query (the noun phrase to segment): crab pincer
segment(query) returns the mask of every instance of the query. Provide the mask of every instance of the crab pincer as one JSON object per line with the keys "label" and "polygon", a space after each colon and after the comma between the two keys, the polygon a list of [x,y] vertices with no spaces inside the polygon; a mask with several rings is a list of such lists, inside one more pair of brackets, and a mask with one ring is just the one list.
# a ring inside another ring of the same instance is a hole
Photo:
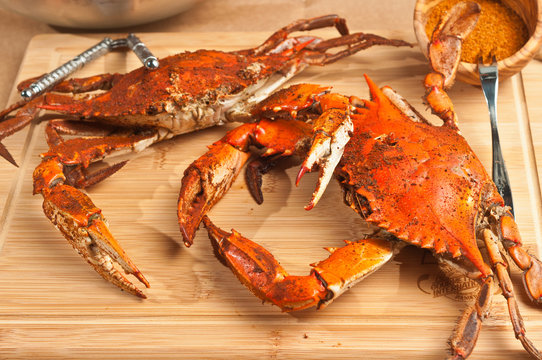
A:
{"label": "crab pincer", "polygon": [[316,187],[309,204],[304,208],[308,210],[312,209],[317,203],[323,194],[334,172],[335,168],[341,159],[346,145],[350,139],[351,133],[354,129],[350,114],[354,107],[351,103],[349,98],[335,94],[326,94],[318,98],[322,113],[315,121],[313,127],[314,134],[311,147],[301,167],[296,179],[296,185],[298,185],[302,177],[306,172],[310,172],[314,168],[320,168],[320,173]]}
{"label": "crab pincer", "polygon": [[121,151],[136,151],[141,145],[156,140],[156,134],[152,132],[111,136],[98,136],[93,138],[64,140],[60,133],[81,131],[81,127],[60,121],[51,121],[46,128],[47,139],[50,146],[49,151],[41,155],[43,159],[34,172],[34,194],[41,194],[43,198],[43,209],[46,216],[61,232],[78,253],[107,281],[132,294],[145,299],[145,294],[123,275],[116,266],[125,273],[133,275],[147,287],[151,286],[111,233],[102,212],[81,189],[95,184],[110,176],[124,166],[126,162],[121,162],[92,173],[88,171],[89,163],[97,161],[110,154]]}
{"label": "crab pincer", "polygon": [[101,213],[101,209],[97,208],[92,202],[89,197],[79,190],[69,185],[57,185],[49,189],[42,189],[41,192],[44,198],[43,208],[46,215],[61,232],[78,253],[107,281],[132,294],[145,299],[146,295],[127,279],[113,264],[118,264],[125,273],[134,275],[137,279],[147,287],[151,286],[125,252],[109,230],[105,219]]}

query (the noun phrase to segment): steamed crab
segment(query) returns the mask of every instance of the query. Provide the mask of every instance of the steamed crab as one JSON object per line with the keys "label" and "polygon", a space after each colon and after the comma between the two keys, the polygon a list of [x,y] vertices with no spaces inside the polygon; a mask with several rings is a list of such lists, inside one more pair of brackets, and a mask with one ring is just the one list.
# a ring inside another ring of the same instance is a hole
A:
{"label": "steamed crab", "polygon": [[[20,101],[0,112],[0,140],[19,130],[39,117],[43,109],[60,113],[64,118],[50,121],[45,129],[49,150],[42,155],[43,160],[34,173],[34,194],[42,193],[44,213],[75,248],[103,278],[124,290],[142,298],[146,295],[127,279],[114,265],[120,266],[127,274],[132,274],[148,288],[149,284],[109,231],[100,210],[80,188],[91,186],[118,171],[125,161],[92,173],[88,169],[90,163],[99,161],[108,155],[126,151],[140,151],[157,142],[185,133],[227,122],[251,120],[249,109],[309,65],[325,65],[375,45],[405,46],[410,44],[400,40],[389,40],[373,34],[349,33],[345,20],[335,15],[299,20],[277,31],[259,46],[249,49],[230,52],[203,50],[182,53],[161,59],[159,69],[151,70],[142,67],[125,74],[105,74],[79,79],[71,79],[61,82],[48,92],[28,102]],[[324,27],[335,27],[341,36],[327,40],[311,35],[291,37],[291,32],[306,31]],[[15,160],[0,142],[0,155],[15,165]],[[19,90],[27,87],[34,79],[30,79],[19,84]],[[63,93],[81,94],[98,90],[104,91],[83,96],[61,94]],[[65,134],[87,136],[64,139]],[[336,53],[329,52],[334,48],[340,48]]]}
{"label": "steamed crab", "polygon": [[[426,100],[433,110],[443,121],[441,126],[434,126],[389,87],[380,88],[366,76],[372,100],[332,93],[320,85],[300,84],[278,91],[252,109],[252,116],[260,120],[234,129],[209,147],[209,151],[190,165],[183,178],[178,211],[179,221],[185,244],[190,245],[201,222],[206,227],[217,257],[258,297],[287,311],[326,306],[352,286],[388,262],[407,244],[432,250],[438,261],[476,279],[481,284],[475,303],[465,309],[450,340],[451,359],[466,359],[473,350],[484,318],[489,314],[493,289],[498,284],[507,303],[515,335],[533,358],[542,359],[542,355],[527,338],[508,271],[507,254],[522,271],[527,295],[536,303],[542,303],[542,263],[523,248],[519,232],[513,217],[481,163],[460,133],[452,104],[444,90],[452,84],[459,59],[462,39],[471,31],[479,15],[479,6],[473,3],[462,3],[456,7],[434,32],[429,50],[432,72],[425,78]],[[247,171],[248,187],[257,202],[262,202],[261,177],[273,162],[294,155],[304,158],[296,184],[307,171],[320,170],[317,186],[306,209],[316,206],[333,174],[343,189],[344,202],[374,228],[374,233],[360,240],[349,241],[342,248],[330,248],[331,256],[313,265],[309,276],[291,276],[266,249],[235,231],[227,232],[214,225],[206,214],[225,193],[245,164],[249,164]]]}
{"label": "steamed crab", "polygon": [[[51,91],[29,102],[22,99],[0,112],[0,140],[23,128],[40,115],[42,109],[54,111],[73,119],[138,129],[143,128],[155,130],[153,134],[148,136],[150,143],[173,137],[177,135],[228,122],[248,120],[246,110],[252,105],[263,99],[289,79],[310,65],[325,65],[375,45],[411,46],[402,40],[389,40],[373,34],[357,33],[350,34],[344,19],[333,14],[315,18],[298,20],[274,33],[258,47],[230,52],[207,50],[180,53],[160,60],[160,68],[152,70],[142,67],[125,74],[103,74],[85,78],[74,78],[56,85]],[[326,40],[312,35],[289,37],[292,32],[305,31],[332,26],[336,27],[341,36]],[[98,95],[91,95],[81,98],[57,93],[83,94],[97,90],[106,90]],[[0,155],[15,165],[13,158],[4,146],[0,143]],[[36,78],[21,82],[18,86],[19,90],[26,89]],[[327,51],[338,47],[346,47],[334,54]],[[16,114],[11,119],[6,117],[17,110]]]}

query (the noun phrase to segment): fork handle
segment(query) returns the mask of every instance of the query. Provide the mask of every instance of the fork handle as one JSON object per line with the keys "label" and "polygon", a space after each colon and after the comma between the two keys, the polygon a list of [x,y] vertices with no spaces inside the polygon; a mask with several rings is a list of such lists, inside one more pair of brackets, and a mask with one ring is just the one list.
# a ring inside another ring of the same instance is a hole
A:
{"label": "fork handle", "polygon": [[497,110],[496,103],[498,91],[498,77],[481,77],[482,88],[488,105],[490,119],[492,140],[492,177],[494,182],[506,205],[511,207],[511,211],[513,216],[513,201],[509,178],[502,153],[498,131],[497,116]]}
{"label": "fork handle", "polygon": [[512,216],[514,214],[513,209],[513,201],[509,178],[507,170],[504,161],[500,144],[499,137],[496,124],[493,125],[494,121],[492,119],[492,140],[493,144],[492,155],[492,177],[495,184],[499,192],[503,198],[506,205],[511,207]]}

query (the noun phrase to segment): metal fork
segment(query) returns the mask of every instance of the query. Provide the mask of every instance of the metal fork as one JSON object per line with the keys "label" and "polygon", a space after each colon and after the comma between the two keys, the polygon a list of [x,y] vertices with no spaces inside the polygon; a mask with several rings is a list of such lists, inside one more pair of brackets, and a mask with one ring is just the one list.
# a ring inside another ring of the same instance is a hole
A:
{"label": "metal fork", "polygon": [[506,205],[510,207],[513,215],[513,202],[509,178],[502,154],[499,137],[497,119],[497,106],[498,84],[498,69],[495,57],[493,56],[492,65],[484,65],[482,59],[479,60],[478,68],[483,92],[488,106],[491,126],[492,142],[492,177],[494,182]]}

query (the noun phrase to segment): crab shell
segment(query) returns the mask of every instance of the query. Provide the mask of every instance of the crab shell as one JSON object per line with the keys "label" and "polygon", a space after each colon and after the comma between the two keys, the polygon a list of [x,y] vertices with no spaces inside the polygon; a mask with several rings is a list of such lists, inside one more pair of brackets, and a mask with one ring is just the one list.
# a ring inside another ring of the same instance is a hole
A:
{"label": "crab shell", "polygon": [[485,169],[464,138],[454,126],[434,126],[423,120],[415,121],[393,105],[380,89],[368,78],[373,101],[365,101],[366,110],[360,115],[353,114],[354,129],[353,134],[335,171],[345,192],[345,202],[368,221],[386,230],[407,243],[433,250],[438,254],[449,254],[454,257],[466,256],[484,277],[491,274],[491,269],[484,261],[476,242],[476,224],[488,209],[497,205],[503,207],[504,203]]}
{"label": "crab shell", "polygon": [[121,77],[110,90],[97,96],[90,96],[79,101],[67,96],[54,94],[46,94],[46,103],[41,108],[84,117],[132,127],[156,127],[168,130],[170,136],[184,133],[230,121],[230,113],[237,109],[242,109],[245,100],[258,89],[263,89],[266,95],[303,68],[305,64],[280,54],[274,54],[262,56],[245,55],[209,50],[199,50],[195,52],[186,52],[161,59],[161,66],[157,69],[151,70],[141,67]]}

